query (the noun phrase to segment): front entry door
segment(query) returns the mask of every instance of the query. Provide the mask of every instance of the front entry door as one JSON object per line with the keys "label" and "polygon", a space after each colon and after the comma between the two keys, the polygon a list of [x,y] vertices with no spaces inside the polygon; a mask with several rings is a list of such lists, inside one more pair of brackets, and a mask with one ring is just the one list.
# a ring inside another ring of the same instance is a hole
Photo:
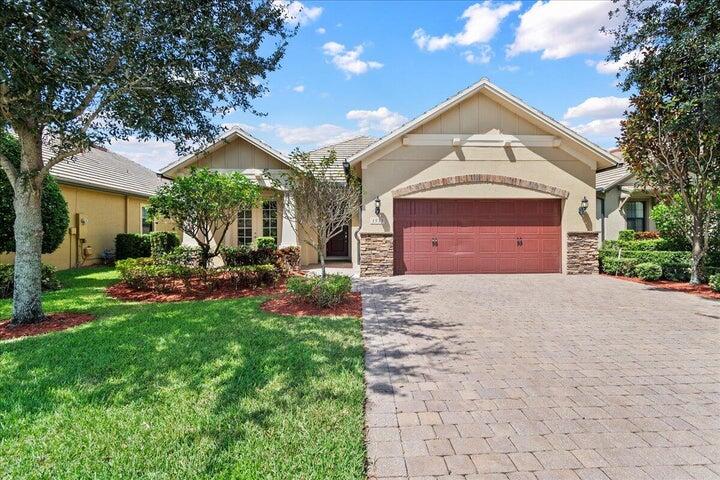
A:
{"label": "front entry door", "polygon": [[329,240],[326,246],[326,257],[349,257],[349,228],[346,224],[341,231]]}

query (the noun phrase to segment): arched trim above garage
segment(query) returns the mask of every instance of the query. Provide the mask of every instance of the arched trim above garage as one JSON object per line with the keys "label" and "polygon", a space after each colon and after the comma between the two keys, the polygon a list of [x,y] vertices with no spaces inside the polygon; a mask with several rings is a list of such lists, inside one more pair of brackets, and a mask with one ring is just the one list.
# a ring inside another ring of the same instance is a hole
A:
{"label": "arched trim above garage", "polygon": [[479,184],[493,184],[504,185],[527,189],[548,194],[558,198],[566,199],[570,196],[568,191],[560,188],[528,180],[508,176],[485,174],[468,174],[441,178],[422,182],[398,188],[392,191],[393,198],[402,197],[416,193],[456,185]]}

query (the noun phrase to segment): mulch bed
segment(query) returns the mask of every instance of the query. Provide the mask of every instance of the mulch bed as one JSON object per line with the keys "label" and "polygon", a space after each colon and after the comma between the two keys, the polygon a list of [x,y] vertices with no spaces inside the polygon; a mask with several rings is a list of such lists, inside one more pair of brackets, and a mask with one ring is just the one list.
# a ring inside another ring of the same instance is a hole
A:
{"label": "mulch bed", "polygon": [[275,295],[285,291],[283,282],[273,286],[257,288],[242,288],[236,289],[231,285],[221,285],[213,289],[209,289],[204,286],[191,286],[188,290],[179,281],[177,286],[171,288],[166,291],[154,291],[138,290],[129,286],[122,281],[107,288],[107,295],[123,301],[144,302],[149,303],[206,300],[232,299],[250,296],[267,295]]}
{"label": "mulch bed", "polygon": [[713,291],[707,284],[695,285],[683,282],[676,282],[667,280],[647,281],[634,277],[630,277],[611,275],[606,275],[606,276],[619,279],[651,286],[662,289],[682,292],[714,300],[720,300],[720,292]]}
{"label": "mulch bed", "polygon": [[89,314],[69,313],[54,313],[46,315],[46,319],[38,323],[14,326],[10,322],[10,320],[0,321],[0,340],[6,340],[15,338],[39,335],[54,331],[61,331],[93,320],[97,317]]}
{"label": "mulch bed", "polygon": [[262,306],[263,310],[272,313],[294,316],[339,316],[362,317],[362,301],[360,292],[351,292],[347,300],[342,303],[332,307],[322,308],[310,303],[300,300],[289,294],[285,293],[266,301]]}

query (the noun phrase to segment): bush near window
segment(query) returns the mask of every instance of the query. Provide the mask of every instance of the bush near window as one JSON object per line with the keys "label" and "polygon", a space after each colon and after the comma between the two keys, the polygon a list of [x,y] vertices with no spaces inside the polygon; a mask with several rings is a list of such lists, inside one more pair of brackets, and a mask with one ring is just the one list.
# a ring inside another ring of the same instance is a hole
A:
{"label": "bush near window", "polygon": [[123,260],[129,258],[136,258],[149,257],[151,254],[151,248],[149,236],[135,233],[121,233],[116,236],[115,241],[115,256],[116,260]]}
{"label": "bush near window", "polygon": [[274,237],[258,237],[256,240],[256,245],[258,250],[265,249],[270,249],[274,250],[277,246],[277,243]]}
{"label": "bush near window", "polygon": [[343,302],[351,291],[352,285],[350,277],[342,275],[328,275],[325,277],[318,276],[298,277],[292,277],[288,279],[287,286],[287,290],[292,294],[304,300],[321,307],[328,307],[336,305]]}
{"label": "bush near window", "polygon": [[231,267],[265,264],[273,264],[281,275],[286,275],[300,268],[300,249],[296,246],[279,249],[267,248],[260,248],[254,249],[246,245],[241,245],[236,247],[222,247],[220,254],[226,266]]}
{"label": "bush near window", "polygon": [[168,252],[156,257],[156,261],[172,265],[177,265],[189,267],[199,267],[201,259],[201,251],[198,247],[182,246],[182,245],[174,248]]}
{"label": "bush near window", "polygon": [[720,273],[716,273],[718,274],[711,275],[709,278],[709,285],[712,290],[716,292],[720,292]]}
{"label": "bush near window", "polygon": [[646,262],[635,265],[635,271],[638,277],[644,280],[649,281],[655,281],[659,280],[662,276],[663,272],[661,266],[655,263],[650,262]]}
{"label": "bush near window", "polygon": [[152,257],[156,257],[171,252],[172,250],[180,245],[180,239],[174,232],[154,232],[149,234],[148,233]]}
{"label": "bush near window", "polygon": [[642,240],[657,239],[661,238],[659,232],[655,231],[638,231],[640,232],[635,232],[635,239],[638,240]]}
{"label": "bush near window", "polygon": [[618,235],[618,241],[622,242],[635,240],[635,230],[631,230],[627,229],[629,230],[621,230]]}
{"label": "bush near window", "polygon": [[277,250],[278,264],[279,267],[282,272],[288,273],[299,270],[300,266],[300,248],[297,246],[291,246],[289,247],[285,247]]}
{"label": "bush near window", "polygon": [[[6,264],[0,264],[0,298],[8,298],[13,295],[14,279],[14,265]],[[59,290],[61,285],[56,276],[56,270],[52,265],[42,264],[41,269],[41,282],[42,290],[45,291]]]}

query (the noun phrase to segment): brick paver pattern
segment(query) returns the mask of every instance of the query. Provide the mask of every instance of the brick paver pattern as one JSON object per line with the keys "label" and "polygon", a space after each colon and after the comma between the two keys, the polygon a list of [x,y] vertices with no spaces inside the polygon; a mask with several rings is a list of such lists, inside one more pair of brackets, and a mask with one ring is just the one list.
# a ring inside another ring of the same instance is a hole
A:
{"label": "brick paver pattern", "polygon": [[457,275],[453,276],[413,276],[361,280],[358,285],[363,292],[367,390],[366,433],[369,478],[536,480],[720,479],[720,303],[685,294],[601,276],[523,275]]}

